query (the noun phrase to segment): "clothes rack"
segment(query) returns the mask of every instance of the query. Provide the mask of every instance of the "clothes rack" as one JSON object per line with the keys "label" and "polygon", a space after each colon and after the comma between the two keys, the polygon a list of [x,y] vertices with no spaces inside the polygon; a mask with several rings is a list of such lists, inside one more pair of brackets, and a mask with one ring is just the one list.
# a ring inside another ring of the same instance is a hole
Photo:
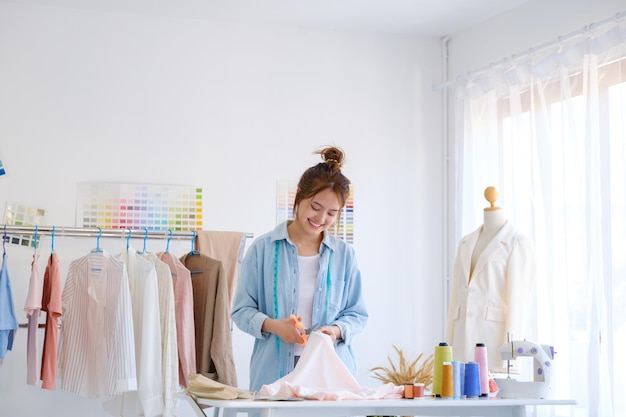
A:
{"label": "clothes rack", "polygon": [[[181,240],[194,238],[196,235],[193,230],[187,231],[157,230],[133,229],[116,229],[69,227],[43,226],[31,226],[5,225],[0,227],[0,233],[10,235],[21,235],[34,236],[34,234],[51,236],[54,231],[55,237],[80,237],[125,238],[129,237],[130,232],[130,238],[146,238],[153,239],[157,238],[164,239],[168,238]],[[254,234],[248,233],[244,233],[245,238],[252,238]]]}
{"label": "clothes rack", "polygon": [[[0,237],[8,239],[8,237],[13,235],[30,236],[55,236],[55,238],[62,237],[83,237],[116,238],[161,239],[174,239],[178,240],[189,239],[194,239],[197,235],[197,231],[192,230],[186,231],[132,229],[109,229],[97,228],[42,226],[37,225],[35,226],[13,225],[4,224],[0,226]],[[253,233],[244,233],[240,255],[242,257],[245,240],[255,237]],[[25,328],[28,324],[20,323],[19,328]],[[40,328],[45,327],[45,324],[39,324]]]}

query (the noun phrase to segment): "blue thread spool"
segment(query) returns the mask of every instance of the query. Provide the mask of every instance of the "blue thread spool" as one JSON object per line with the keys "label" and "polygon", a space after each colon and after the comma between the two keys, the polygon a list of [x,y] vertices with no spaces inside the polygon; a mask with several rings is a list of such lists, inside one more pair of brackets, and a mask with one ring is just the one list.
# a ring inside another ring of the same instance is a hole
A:
{"label": "blue thread spool", "polygon": [[475,362],[467,362],[465,365],[465,374],[464,393],[466,397],[479,397],[481,394],[480,380],[479,373],[479,364]]}
{"label": "blue thread spool", "polygon": [[460,399],[463,395],[464,377],[464,373],[465,363],[457,361],[452,362],[453,369],[454,389],[454,393],[453,397],[456,399]]}

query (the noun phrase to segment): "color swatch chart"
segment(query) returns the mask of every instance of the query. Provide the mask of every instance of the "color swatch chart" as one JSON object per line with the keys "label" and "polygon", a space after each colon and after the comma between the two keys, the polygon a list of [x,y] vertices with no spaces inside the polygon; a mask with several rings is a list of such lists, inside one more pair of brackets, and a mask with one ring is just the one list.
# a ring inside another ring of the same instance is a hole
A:
{"label": "color swatch chart", "polygon": [[[297,183],[292,181],[278,181],[277,186],[276,213],[276,222],[279,224],[287,220],[293,219],[293,203],[295,199],[295,195],[297,190]],[[354,239],[354,204],[353,187],[350,185],[350,194],[342,211],[339,224],[334,228],[329,229],[333,234],[349,243],[353,243]]]}
{"label": "color swatch chart", "polygon": [[89,228],[100,227],[105,229],[158,230],[185,231],[202,229],[202,188],[190,186],[152,185],[107,183],[77,183],[76,226]]}
{"label": "color swatch chart", "polygon": [[[45,210],[43,209],[16,203],[7,203],[5,209],[4,224],[16,226],[36,226],[44,223]],[[7,242],[18,245],[30,247],[35,247],[35,236],[23,235],[7,235]]]}

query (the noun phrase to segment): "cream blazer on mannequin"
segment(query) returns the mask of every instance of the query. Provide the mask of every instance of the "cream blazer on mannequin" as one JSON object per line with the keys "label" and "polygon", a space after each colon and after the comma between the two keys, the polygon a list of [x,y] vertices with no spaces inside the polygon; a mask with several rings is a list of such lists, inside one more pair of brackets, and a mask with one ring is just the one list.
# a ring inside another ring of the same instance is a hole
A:
{"label": "cream blazer on mannequin", "polygon": [[457,256],[454,264],[452,285],[447,322],[446,340],[453,348],[453,359],[463,362],[474,361],[474,352],[476,343],[485,343],[488,353],[490,372],[506,372],[497,350],[507,341],[507,331],[517,340],[525,337],[526,312],[527,303],[535,282],[536,260],[531,241],[515,231],[514,227],[507,221],[495,236],[485,247],[476,260],[471,278],[470,276],[472,255],[480,234],[482,227],[462,238],[459,244]]}

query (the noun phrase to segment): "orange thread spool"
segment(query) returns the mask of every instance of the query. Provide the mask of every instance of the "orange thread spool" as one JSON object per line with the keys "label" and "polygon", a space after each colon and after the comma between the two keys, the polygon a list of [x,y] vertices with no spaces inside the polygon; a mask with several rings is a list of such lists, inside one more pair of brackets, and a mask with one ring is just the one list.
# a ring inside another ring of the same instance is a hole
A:
{"label": "orange thread spool", "polygon": [[453,365],[449,362],[445,362],[442,366],[442,378],[441,397],[454,397],[454,386]]}
{"label": "orange thread spool", "polygon": [[414,398],[414,388],[413,384],[405,384],[404,387],[404,398],[406,398],[410,399]]}

